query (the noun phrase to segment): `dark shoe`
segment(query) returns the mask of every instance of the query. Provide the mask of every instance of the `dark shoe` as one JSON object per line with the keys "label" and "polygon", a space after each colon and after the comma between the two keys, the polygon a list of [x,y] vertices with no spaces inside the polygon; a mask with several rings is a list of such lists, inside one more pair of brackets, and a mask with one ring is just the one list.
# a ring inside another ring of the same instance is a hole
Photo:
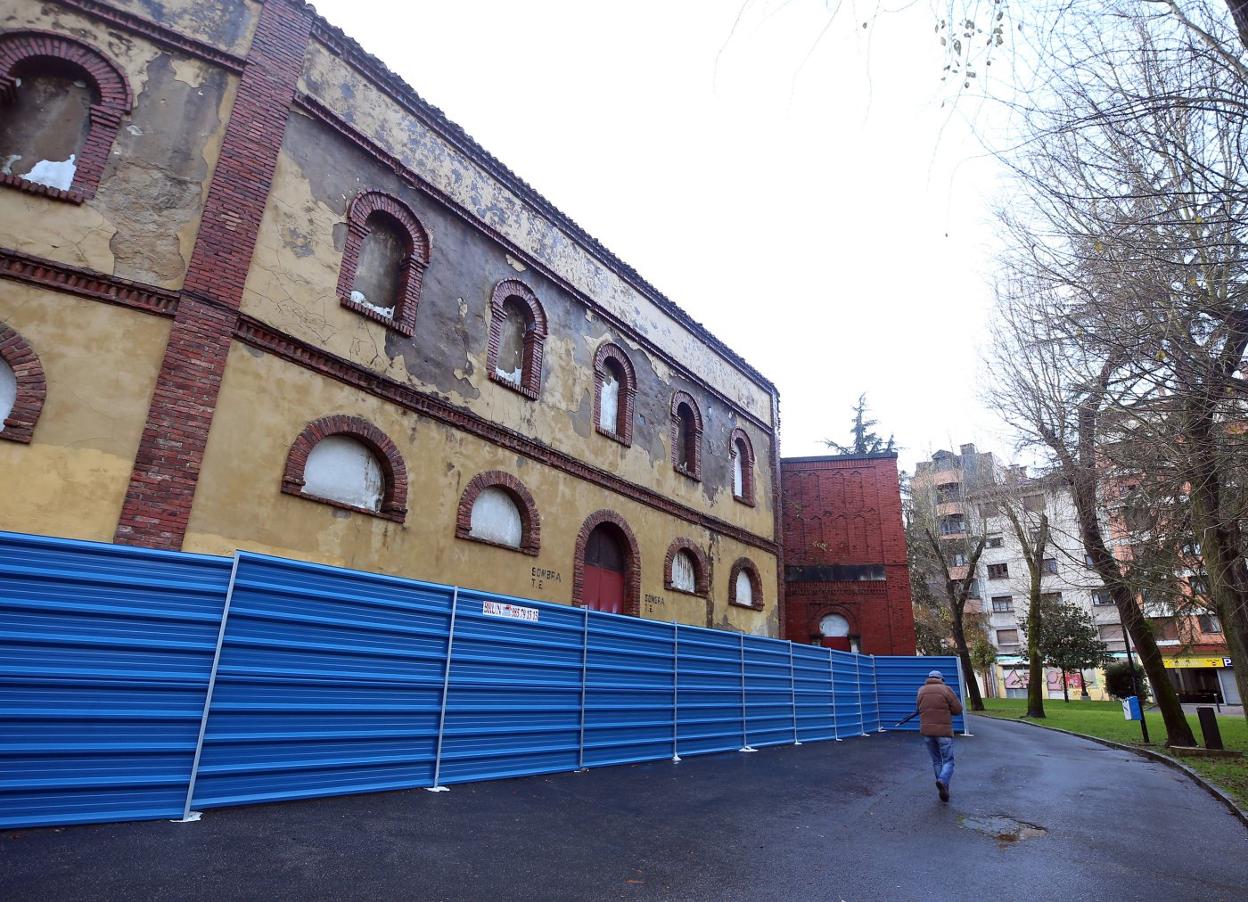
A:
{"label": "dark shoe", "polygon": [[944,782],[937,780],[936,783],[941,801],[944,802],[948,802],[950,797],[949,788]]}

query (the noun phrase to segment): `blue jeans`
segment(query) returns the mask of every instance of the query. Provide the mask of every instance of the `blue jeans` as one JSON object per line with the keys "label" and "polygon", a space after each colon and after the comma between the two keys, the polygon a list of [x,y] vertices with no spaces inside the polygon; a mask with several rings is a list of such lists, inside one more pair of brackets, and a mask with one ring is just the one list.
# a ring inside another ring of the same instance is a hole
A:
{"label": "blue jeans", "polygon": [[924,739],[931,758],[936,779],[948,786],[954,773],[955,763],[953,741],[953,737],[933,737],[929,736]]}

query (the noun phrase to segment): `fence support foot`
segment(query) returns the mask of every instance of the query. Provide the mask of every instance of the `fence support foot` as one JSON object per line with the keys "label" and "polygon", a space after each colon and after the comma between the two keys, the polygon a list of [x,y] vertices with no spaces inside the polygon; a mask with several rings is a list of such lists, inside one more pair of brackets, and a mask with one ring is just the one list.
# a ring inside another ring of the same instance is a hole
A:
{"label": "fence support foot", "polygon": [[442,792],[450,792],[449,788],[444,786],[438,785],[439,786],[426,787],[425,790],[431,792],[437,793]]}
{"label": "fence support foot", "polygon": [[202,816],[202,812],[198,811],[189,811],[184,817],[176,819],[172,819],[170,823],[190,823],[199,821]]}
{"label": "fence support foot", "polygon": [[683,759],[677,755],[673,755],[671,759],[672,763],[680,763]]}
{"label": "fence support foot", "polygon": [[744,753],[748,753],[757,752],[757,749],[749,746],[745,746],[741,748],[740,747],[739,751]]}

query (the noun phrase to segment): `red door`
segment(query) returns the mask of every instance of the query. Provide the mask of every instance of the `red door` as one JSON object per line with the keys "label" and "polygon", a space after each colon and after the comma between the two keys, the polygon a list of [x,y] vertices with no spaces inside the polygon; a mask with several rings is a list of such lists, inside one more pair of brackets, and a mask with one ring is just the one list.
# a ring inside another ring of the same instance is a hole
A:
{"label": "red door", "polygon": [[583,598],[586,608],[613,613],[624,613],[625,580],[625,556],[620,542],[614,533],[614,527],[608,524],[601,524],[591,532],[587,542],[583,586]]}
{"label": "red door", "polygon": [[821,639],[822,646],[836,650],[851,651],[851,643],[848,636],[840,637],[825,637]]}

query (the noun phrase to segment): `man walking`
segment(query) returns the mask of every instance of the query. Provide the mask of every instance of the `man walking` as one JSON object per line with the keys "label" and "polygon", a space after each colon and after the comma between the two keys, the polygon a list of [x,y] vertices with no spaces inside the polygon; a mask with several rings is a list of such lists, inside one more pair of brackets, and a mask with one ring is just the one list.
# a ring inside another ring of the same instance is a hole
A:
{"label": "man walking", "polygon": [[949,786],[954,770],[953,728],[952,724],[953,716],[962,713],[963,707],[956,695],[944,682],[942,673],[938,670],[932,670],[917,695],[917,709],[920,719],[920,730],[931,757],[940,799],[946,803],[949,799]]}

